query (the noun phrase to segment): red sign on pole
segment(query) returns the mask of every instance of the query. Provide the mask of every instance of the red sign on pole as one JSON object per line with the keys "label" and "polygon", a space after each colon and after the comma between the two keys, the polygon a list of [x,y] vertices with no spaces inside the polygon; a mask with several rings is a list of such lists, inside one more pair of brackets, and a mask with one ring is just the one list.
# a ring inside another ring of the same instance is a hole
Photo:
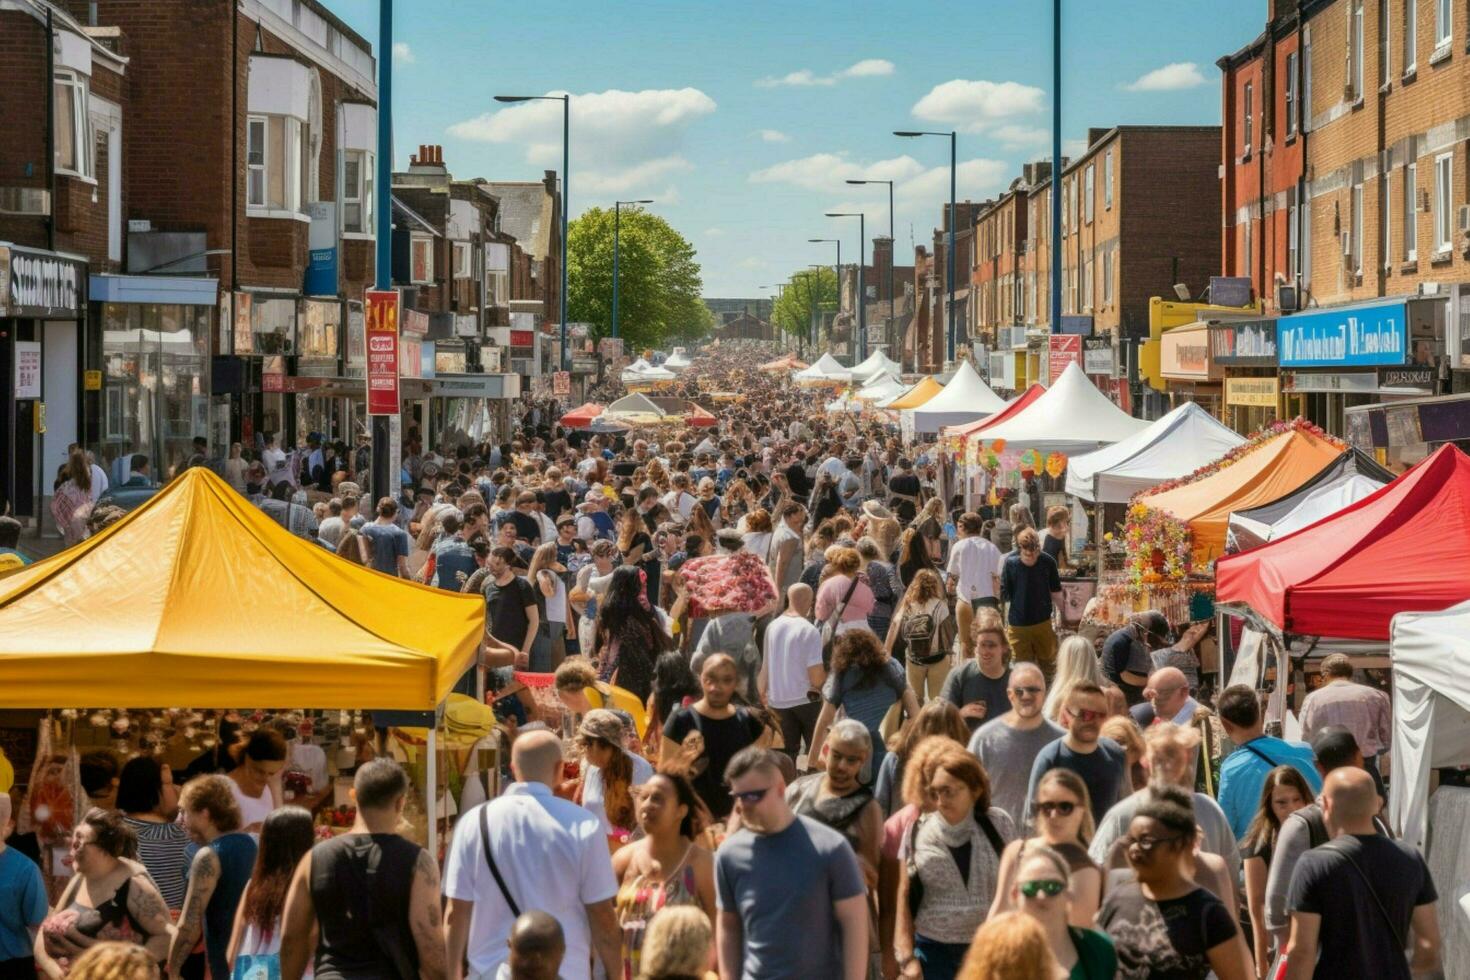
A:
{"label": "red sign on pole", "polygon": [[365,313],[367,409],[369,415],[398,415],[400,411],[399,382],[399,335],[398,330],[399,296],[396,291],[367,290],[365,296]]}
{"label": "red sign on pole", "polygon": [[1055,383],[1069,364],[1081,362],[1082,354],[1081,336],[1076,334],[1052,334],[1049,338],[1048,386]]}
{"label": "red sign on pole", "polygon": [[553,382],[553,395],[560,397],[570,395],[571,391],[571,376],[569,372],[561,371],[553,372],[552,378]]}

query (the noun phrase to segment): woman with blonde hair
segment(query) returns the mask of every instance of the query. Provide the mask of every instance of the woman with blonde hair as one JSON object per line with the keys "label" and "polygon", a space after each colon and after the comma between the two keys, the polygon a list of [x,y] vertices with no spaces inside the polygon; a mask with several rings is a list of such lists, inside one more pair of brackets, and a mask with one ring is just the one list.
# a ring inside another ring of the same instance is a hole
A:
{"label": "woman with blonde hair", "polygon": [[648,926],[643,946],[638,980],[696,980],[707,976],[713,952],[714,935],[709,919],[697,906],[667,906],[655,915]]}
{"label": "woman with blonde hair", "polygon": [[158,964],[143,947],[125,942],[108,941],[95,944],[78,957],[71,969],[69,976],[73,980],[158,980],[160,973]]}
{"label": "woman with blonde hair", "polygon": [[1056,671],[1042,712],[1049,721],[1058,722],[1061,709],[1065,702],[1067,691],[1074,682],[1089,682],[1105,688],[1109,683],[1102,673],[1093,645],[1082,636],[1072,635],[1063,640],[1058,649]]}
{"label": "woman with blonde hair", "polygon": [[885,640],[885,649],[892,655],[902,651],[908,681],[921,705],[938,696],[951,667],[950,647],[954,637],[954,629],[943,587],[937,573],[929,569],[922,569],[908,587],[893,614]]}
{"label": "woman with blonde hair", "polygon": [[1126,714],[1109,717],[1100,729],[1100,737],[1111,738],[1124,749],[1131,789],[1136,792],[1148,784],[1148,774],[1141,763],[1147,750],[1142,734],[1137,724]]}
{"label": "woman with blonde hair", "polygon": [[1038,847],[1047,848],[1061,856],[1069,868],[1071,923],[1081,927],[1089,926],[1101,902],[1105,880],[1102,870],[1090,857],[1087,850],[1095,830],[1087,784],[1074,771],[1058,768],[1047,771],[1038,782],[1031,809],[1035,819],[1035,837],[1010,844],[1002,858],[995,898],[990,910],[991,917],[1018,908],[1014,889],[1019,869],[1026,856]]}
{"label": "woman with blonde hair", "polygon": [[529,670],[535,673],[554,673],[566,657],[566,637],[568,630],[567,589],[562,577],[566,570],[557,557],[557,542],[551,541],[536,547],[526,576],[534,588],[540,615],[530,657]]}
{"label": "woman with blonde hair", "polygon": [[958,980],[1064,980],[1069,974],[1060,965],[1053,954],[1042,926],[1032,917],[1020,912],[1010,912],[987,922],[976,933],[958,975]]}

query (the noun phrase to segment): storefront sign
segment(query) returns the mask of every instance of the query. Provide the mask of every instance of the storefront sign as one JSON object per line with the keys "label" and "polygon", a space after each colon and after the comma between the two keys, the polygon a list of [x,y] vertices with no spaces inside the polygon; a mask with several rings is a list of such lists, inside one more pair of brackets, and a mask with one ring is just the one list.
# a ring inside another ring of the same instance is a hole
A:
{"label": "storefront sign", "polygon": [[365,330],[366,342],[367,410],[370,415],[398,416],[400,410],[398,328],[399,293],[392,290],[380,291],[368,290],[365,295]]}
{"label": "storefront sign", "polygon": [[1270,367],[1277,365],[1277,320],[1254,320],[1209,324],[1210,353],[1214,361],[1220,365]]}
{"label": "storefront sign", "polygon": [[1436,372],[1432,367],[1417,367],[1383,368],[1377,372],[1379,390],[1398,390],[1429,394],[1435,393],[1437,382]]}
{"label": "storefront sign", "polygon": [[14,399],[19,400],[30,400],[42,398],[42,350],[40,342],[17,341],[14,345]]}
{"label": "storefront sign", "polygon": [[1207,329],[1201,325],[1196,327],[1182,327],[1163,333],[1160,343],[1161,376],[1188,380],[1207,380],[1211,378],[1210,344]]}
{"label": "storefront sign", "polygon": [[598,343],[598,351],[605,360],[614,360],[624,355],[622,338],[610,338],[606,337],[600,339]]}
{"label": "storefront sign", "polygon": [[1282,373],[1282,386],[1284,391],[1290,393],[1338,393],[1371,394],[1376,392],[1378,379],[1375,372],[1326,372],[1316,373],[1288,371]]}
{"label": "storefront sign", "polygon": [[1089,315],[1063,315],[1058,318],[1058,329],[1061,334],[1086,336],[1090,336],[1093,332],[1093,317]]}
{"label": "storefront sign", "polygon": [[1311,311],[1278,319],[1278,346],[1281,366],[1399,365],[1405,363],[1407,346],[1407,312],[1405,302]]}
{"label": "storefront sign", "polygon": [[423,377],[424,342],[400,338],[399,372],[401,377],[408,378],[419,378]]}
{"label": "storefront sign", "polygon": [[430,319],[427,313],[416,310],[402,310],[402,336],[406,337],[411,336],[424,337],[428,336],[430,329]]}
{"label": "storefront sign", "polygon": [[1280,382],[1278,378],[1226,378],[1225,383],[1225,405],[1251,407],[1277,407],[1280,391]]}
{"label": "storefront sign", "polygon": [[326,301],[307,299],[302,302],[303,309],[299,334],[299,354],[305,356],[328,357],[335,358],[338,353],[341,318],[341,303],[335,299]]}
{"label": "storefront sign", "polygon": [[1209,289],[1209,301],[1211,305],[1231,307],[1245,307],[1251,304],[1253,296],[1253,285],[1250,277],[1231,277],[1215,276],[1210,278]]}
{"label": "storefront sign", "polygon": [[304,276],[303,293],[308,296],[332,296],[338,292],[338,260],[336,203],[327,201],[318,201],[306,204],[303,209],[311,219],[308,241],[308,260]]}
{"label": "storefront sign", "polygon": [[435,397],[504,399],[520,397],[520,376],[495,373],[441,376],[434,381],[432,393]]}
{"label": "storefront sign", "polygon": [[1115,372],[1115,357],[1112,338],[1108,336],[1083,338],[1083,369],[1086,374],[1112,377]]}
{"label": "storefront sign", "polygon": [[558,371],[552,373],[552,390],[554,395],[558,397],[568,396],[571,392],[571,376],[569,372],[565,371]]}
{"label": "storefront sign", "polygon": [[585,355],[573,354],[571,360],[571,373],[585,375],[598,373],[601,361],[594,355]]}
{"label": "storefront sign", "polygon": [[80,311],[83,263],[50,253],[12,246],[0,250],[0,315],[23,318],[76,317]]}
{"label": "storefront sign", "polygon": [[510,341],[509,345],[513,347],[523,347],[528,348],[534,345],[534,330],[511,329],[510,334]]}
{"label": "storefront sign", "polygon": [[234,318],[234,334],[232,350],[234,354],[248,354],[253,352],[253,339],[251,326],[252,308],[252,294],[244,292],[233,293]]}
{"label": "storefront sign", "polygon": [[354,377],[363,377],[366,361],[365,328],[362,304],[355,301],[349,301],[347,316],[346,351],[347,373]]}
{"label": "storefront sign", "polygon": [[478,337],[480,332],[478,316],[474,314],[454,314],[453,329],[455,337],[470,338]]}
{"label": "storefront sign", "polygon": [[1080,363],[1082,356],[1082,335],[1074,333],[1062,333],[1049,336],[1048,363],[1048,385],[1054,384],[1069,364]]}
{"label": "storefront sign", "polygon": [[286,390],[286,375],[277,373],[263,373],[261,379],[261,389],[263,393],[284,393]]}

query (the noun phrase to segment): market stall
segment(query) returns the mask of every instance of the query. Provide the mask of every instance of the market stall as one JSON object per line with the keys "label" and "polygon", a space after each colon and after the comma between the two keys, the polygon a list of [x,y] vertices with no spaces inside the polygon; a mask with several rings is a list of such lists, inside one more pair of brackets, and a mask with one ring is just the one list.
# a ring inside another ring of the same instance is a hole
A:
{"label": "market stall", "polygon": [[1296,490],[1277,500],[1246,510],[1231,512],[1227,527],[1226,553],[1246,550],[1305,527],[1341,510],[1372,493],[1392,480],[1393,476],[1359,449],[1351,448]]}
{"label": "market stall", "polygon": [[676,349],[661,365],[664,369],[674,372],[682,372],[692,366],[692,361],[683,349]]}
{"label": "market stall", "polygon": [[985,441],[1001,440],[1010,447],[1067,453],[1091,451],[1127,438],[1147,428],[1150,423],[1130,417],[1093,385],[1077,363],[1071,363],[1054,384],[1019,411],[1005,420],[982,430]]}
{"label": "market stall", "polygon": [[561,417],[559,424],[565,428],[584,428],[591,424],[593,420],[604,412],[604,406],[588,402],[570,411]]}
{"label": "market stall", "polygon": [[913,409],[913,430],[918,433],[938,433],[943,427],[974,422],[996,413],[1005,408],[1006,402],[993,392],[968,361],[961,362],[951,379],[937,395]]}
{"label": "market stall", "polygon": [[788,354],[760,365],[757,369],[762,372],[775,374],[805,370],[809,365],[795,356]]}
{"label": "market stall", "polygon": [[673,371],[652,365],[646,359],[640,358],[621,372],[622,383],[630,388],[639,387],[661,387],[676,380],[677,376]]}
{"label": "market stall", "polygon": [[851,371],[854,381],[861,383],[865,383],[882,374],[889,374],[896,377],[902,373],[902,367],[887,356],[883,350],[875,350],[869,357],[859,364],[853,367]]}
{"label": "market stall", "polygon": [[663,421],[666,414],[650,397],[640,392],[634,392],[610,403],[600,417],[602,421],[613,422],[632,427],[643,425],[656,425]]}
{"label": "market stall", "polygon": [[1187,402],[1133,435],[1103,449],[1069,458],[1066,492],[1083,500],[1096,503],[1126,503],[1134,494],[1189,474],[1244,442],[1244,438],[1234,432],[1192,402]]}
{"label": "market stall", "polygon": [[846,386],[853,381],[853,374],[829,353],[825,353],[810,367],[795,372],[792,377],[797,384],[805,386]]}
{"label": "market stall", "polygon": [[[303,708],[416,712],[430,719],[477,657],[485,634],[484,600],[417,585],[356,565],[290,533],[205,468],[191,468],[122,520],[66,551],[0,579],[0,687],[7,707],[50,711],[108,706],[210,709],[289,705]],[[437,845],[438,760],[431,726],[421,799],[430,847]]]}
{"label": "market stall", "polygon": [[853,397],[858,400],[873,405],[900,397],[908,388],[893,375],[884,373],[877,375],[855,392]]}
{"label": "market stall", "polygon": [[902,395],[886,403],[880,402],[876,407],[892,411],[900,411],[918,408],[940,393],[944,388],[933,376],[925,376]]}

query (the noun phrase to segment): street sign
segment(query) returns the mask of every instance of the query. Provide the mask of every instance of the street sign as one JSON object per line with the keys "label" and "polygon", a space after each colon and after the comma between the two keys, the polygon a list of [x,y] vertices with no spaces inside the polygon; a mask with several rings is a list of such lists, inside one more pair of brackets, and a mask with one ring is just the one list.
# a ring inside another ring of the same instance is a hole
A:
{"label": "street sign", "polygon": [[86,370],[84,373],[84,390],[89,391],[98,391],[102,390],[103,371],[99,370]]}
{"label": "street sign", "polygon": [[398,329],[399,295],[396,290],[368,290],[365,294],[367,409],[369,415],[398,416],[400,409],[399,384],[399,342]]}
{"label": "street sign", "polygon": [[1086,374],[1113,377],[1115,373],[1115,360],[1112,337],[1107,335],[1093,337],[1088,337],[1083,339],[1083,369]]}
{"label": "street sign", "polygon": [[571,395],[571,377],[570,372],[564,371],[558,371],[552,373],[552,387],[553,395],[559,397]]}
{"label": "street sign", "polygon": [[1069,364],[1080,362],[1082,357],[1082,337],[1077,334],[1053,334],[1049,336],[1048,386],[1055,383]]}

